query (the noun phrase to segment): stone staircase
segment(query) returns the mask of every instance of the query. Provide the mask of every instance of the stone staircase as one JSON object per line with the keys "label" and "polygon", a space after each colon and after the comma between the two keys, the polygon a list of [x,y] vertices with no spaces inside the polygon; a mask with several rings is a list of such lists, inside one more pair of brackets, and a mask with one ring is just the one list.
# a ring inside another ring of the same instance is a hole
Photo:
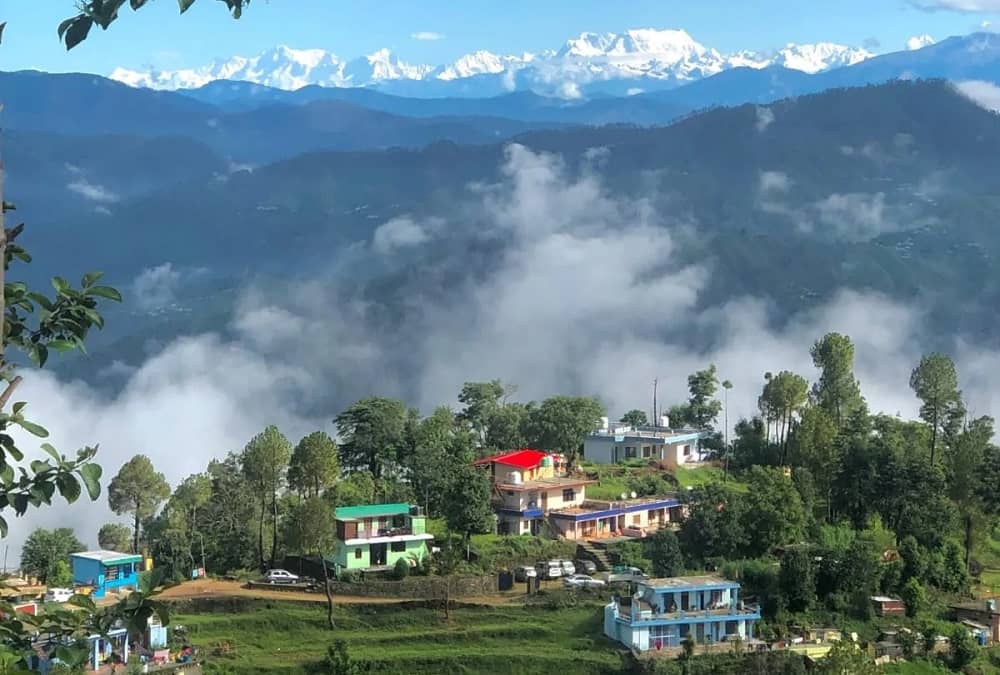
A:
{"label": "stone staircase", "polygon": [[591,560],[596,566],[599,571],[611,571],[613,564],[605,545],[602,543],[591,541],[578,542],[577,551],[577,557],[580,559]]}

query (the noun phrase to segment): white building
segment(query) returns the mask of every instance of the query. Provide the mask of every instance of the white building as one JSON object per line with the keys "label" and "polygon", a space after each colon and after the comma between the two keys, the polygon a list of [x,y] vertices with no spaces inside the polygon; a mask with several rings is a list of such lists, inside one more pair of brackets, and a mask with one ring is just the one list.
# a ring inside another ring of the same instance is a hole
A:
{"label": "white building", "polygon": [[704,461],[704,453],[700,451],[698,441],[707,436],[707,432],[690,429],[670,429],[668,417],[663,416],[659,425],[634,427],[623,423],[609,423],[608,418],[602,418],[602,427],[585,438],[583,455],[586,460],[598,463],[620,463],[632,458],[660,462],[671,468]]}

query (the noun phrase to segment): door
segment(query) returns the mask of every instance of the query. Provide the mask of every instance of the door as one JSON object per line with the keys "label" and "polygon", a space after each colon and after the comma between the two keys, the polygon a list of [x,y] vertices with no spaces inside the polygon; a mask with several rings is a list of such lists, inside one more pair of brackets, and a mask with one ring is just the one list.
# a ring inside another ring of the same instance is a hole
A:
{"label": "door", "polygon": [[547,491],[542,491],[541,496],[540,507],[543,512],[547,512],[547,507],[548,495]]}
{"label": "door", "polygon": [[382,566],[386,564],[387,556],[387,543],[370,544],[370,566]]}

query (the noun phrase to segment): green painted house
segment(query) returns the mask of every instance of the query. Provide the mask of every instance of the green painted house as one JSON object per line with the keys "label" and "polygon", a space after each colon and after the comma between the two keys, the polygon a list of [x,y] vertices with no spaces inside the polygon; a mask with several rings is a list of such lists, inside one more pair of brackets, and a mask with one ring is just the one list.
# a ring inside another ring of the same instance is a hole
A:
{"label": "green painted house", "polygon": [[433,539],[433,535],[426,533],[426,520],[417,507],[404,503],[336,507],[335,514],[337,543],[332,559],[328,558],[338,572],[345,570],[375,570],[392,568],[400,558],[411,560],[414,565],[428,555],[428,541]]}

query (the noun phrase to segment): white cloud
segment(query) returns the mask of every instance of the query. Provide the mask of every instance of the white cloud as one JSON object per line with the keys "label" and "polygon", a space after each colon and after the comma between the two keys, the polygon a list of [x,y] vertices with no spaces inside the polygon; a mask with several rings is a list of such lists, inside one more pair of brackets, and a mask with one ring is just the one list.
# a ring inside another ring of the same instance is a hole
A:
{"label": "white cloud", "polygon": [[910,0],[911,4],[921,9],[932,11],[943,10],[974,13],[981,12],[1000,12],[1000,0]]}
{"label": "white cloud", "polygon": [[[119,197],[112,191],[100,185],[93,183],[81,176],[67,184],[67,188],[71,191],[91,201],[102,203],[113,203],[118,201]],[[79,174],[78,168],[75,173]]]}
{"label": "white cloud", "polygon": [[424,226],[407,217],[394,218],[379,226],[375,231],[373,237],[373,247],[376,252],[385,255],[391,254],[399,249],[420,245],[430,238]]}
{"label": "white cloud", "polygon": [[957,91],[983,108],[996,112],[1000,112],[1000,87],[991,82],[971,80],[957,83],[953,85]]}
{"label": "white cloud", "polygon": [[863,241],[898,229],[898,225],[891,219],[887,217],[887,210],[885,194],[880,192],[875,194],[859,193],[833,194],[817,202],[814,206],[821,224],[831,229],[837,238],[853,241]]}
{"label": "white cloud", "polygon": [[756,129],[758,133],[765,131],[775,120],[775,116],[773,111],[767,107],[758,106],[756,109]]}
{"label": "white cloud", "polygon": [[932,45],[936,42],[933,37],[927,34],[909,37],[906,43],[907,49],[912,51],[920,49],[924,47]]}
{"label": "white cloud", "polygon": [[410,37],[415,40],[426,41],[435,41],[444,39],[445,36],[441,33],[429,31],[419,31],[411,34]]}
{"label": "white cloud", "polygon": [[174,302],[175,296],[182,279],[180,271],[174,268],[172,264],[168,262],[155,267],[144,269],[131,283],[132,293],[129,300],[135,303],[141,310],[152,310],[161,308]]}
{"label": "white cloud", "polygon": [[759,191],[763,195],[770,193],[788,193],[791,183],[790,179],[786,173],[778,171],[763,171],[760,175]]}

